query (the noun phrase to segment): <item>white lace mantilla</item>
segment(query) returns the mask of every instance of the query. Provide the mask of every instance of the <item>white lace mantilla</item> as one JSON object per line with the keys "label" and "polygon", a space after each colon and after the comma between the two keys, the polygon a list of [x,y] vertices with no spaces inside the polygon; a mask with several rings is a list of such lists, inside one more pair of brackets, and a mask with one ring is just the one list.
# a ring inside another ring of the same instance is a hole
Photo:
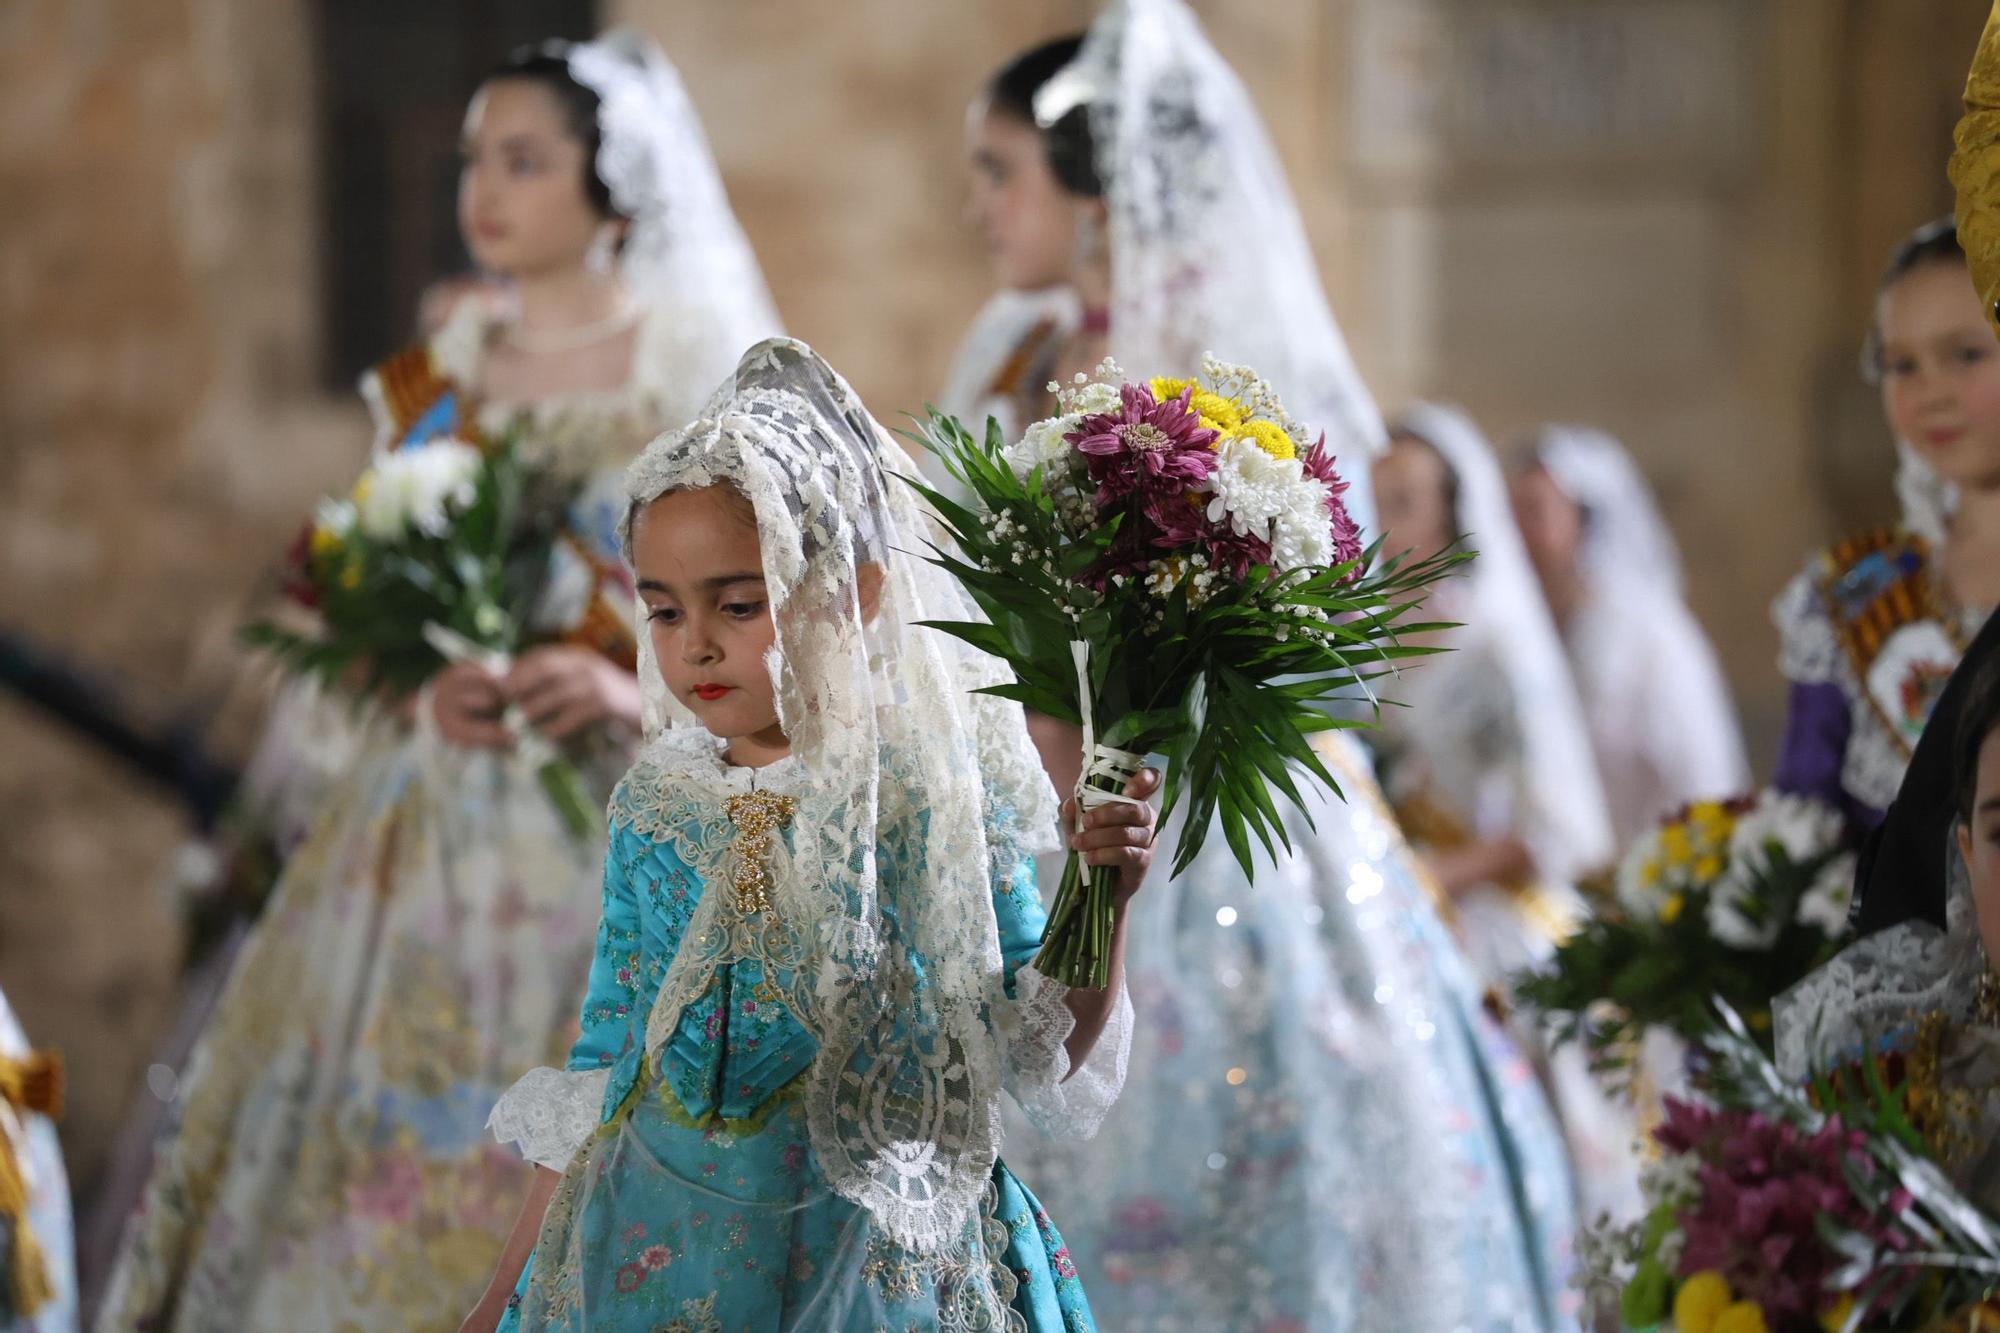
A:
{"label": "white lace mantilla", "polygon": [[1780,1072],[1795,1085],[1830,1067],[1850,1061],[1870,1043],[1928,1013],[1939,1010],[1960,1018],[1971,1011],[1989,966],[1981,940],[1964,864],[1954,849],[1949,855],[1945,931],[1926,921],[1909,921],[1859,940],[1778,997],[1773,1006],[1775,1053]]}

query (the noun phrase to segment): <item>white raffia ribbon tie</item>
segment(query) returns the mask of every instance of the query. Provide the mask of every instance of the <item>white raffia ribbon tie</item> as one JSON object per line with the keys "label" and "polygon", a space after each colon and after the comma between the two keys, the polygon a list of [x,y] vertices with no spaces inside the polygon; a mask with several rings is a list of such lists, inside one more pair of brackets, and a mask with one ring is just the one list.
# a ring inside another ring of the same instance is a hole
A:
{"label": "white raffia ribbon tie", "polygon": [[1115,779],[1120,788],[1135,777],[1145,765],[1145,755],[1097,743],[1089,666],[1090,644],[1086,641],[1076,640],[1071,643],[1072,658],[1077,674],[1079,704],[1082,724],[1084,764],[1073,792],[1076,804],[1075,827],[1078,834],[1083,831],[1083,817],[1086,812],[1116,802],[1140,806],[1143,801],[1120,790],[1108,791],[1089,785],[1092,778]]}
{"label": "white raffia ribbon tie", "polygon": [[[507,654],[482,647],[458,632],[434,622],[426,622],[421,631],[426,642],[450,663],[477,665],[496,677],[504,676],[511,668],[512,660]],[[517,755],[534,767],[560,759],[560,753],[551,741],[533,729],[520,706],[510,702],[503,711],[500,722],[514,740]]]}

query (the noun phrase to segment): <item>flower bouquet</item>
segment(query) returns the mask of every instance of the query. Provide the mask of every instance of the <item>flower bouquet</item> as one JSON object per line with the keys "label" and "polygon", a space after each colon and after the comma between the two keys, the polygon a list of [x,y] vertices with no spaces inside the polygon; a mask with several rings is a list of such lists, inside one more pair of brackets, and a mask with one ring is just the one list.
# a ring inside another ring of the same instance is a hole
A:
{"label": "flower bouquet", "polygon": [[[305,632],[264,619],[247,626],[243,634],[294,671],[401,697],[417,690],[448,662],[476,660],[493,667],[554,629],[547,612],[568,582],[561,532],[575,488],[548,469],[526,463],[511,436],[485,448],[457,439],[441,439],[384,453],[362,474],[348,496],[323,500],[294,554],[286,590],[316,613],[317,626]],[[548,743],[509,719],[522,744],[542,750],[537,777],[568,827],[580,838],[594,830],[598,814],[575,768]]]}
{"label": "flower bouquet", "polygon": [[1679,1333],[1838,1333],[1975,1328],[2000,1268],[2000,1226],[1964,1197],[1923,1150],[1901,1091],[1873,1078],[1870,1092],[1827,1104],[1823,1079],[1815,1090],[1788,1086],[1733,1010],[1719,1004],[1700,1056],[1700,1101],[1666,1100],[1666,1117],[1653,1136],[1661,1151],[1641,1177],[1648,1213],[1636,1224],[1587,1232],[1580,1249],[1583,1284],[1601,1300],[1614,1299],[1628,1328],[1670,1328]]}
{"label": "flower bouquet", "polygon": [[1821,802],[1768,790],[1737,800],[1699,802],[1671,817],[1629,849],[1615,872],[1615,899],[1559,947],[1549,967],[1517,986],[1523,1003],[1552,1018],[1559,1039],[1586,1039],[1599,1070],[1619,1071],[1648,1028],[1664,1028],[1691,1042],[1711,1029],[1714,1019],[1711,996],[1720,996],[1764,1031],[1772,998],[1830,957],[1844,928],[1853,879],[1853,858],[1842,849],[1840,816]]}
{"label": "flower bouquet", "polygon": [[[1009,663],[1016,682],[993,691],[1084,730],[1078,810],[1116,799],[1149,752],[1167,756],[1164,808],[1189,807],[1173,863],[1176,874],[1192,861],[1216,815],[1236,859],[1251,873],[1254,840],[1270,852],[1286,838],[1273,792],[1300,803],[1296,768],[1338,791],[1308,739],[1314,732],[1366,723],[1328,710],[1402,657],[1427,650],[1399,644],[1396,634],[1440,627],[1402,623],[1427,585],[1463,556],[1381,564],[1364,548],[1323,437],[1310,443],[1267,384],[1246,368],[1206,359],[1197,378],[1127,382],[1112,361],[1056,392],[1060,411],[1009,444],[991,419],[981,440],[953,418],[932,411],[915,435],[970,498],[966,503],[919,484],[955,544],[933,558],[961,580],[988,620],[936,626]],[[1098,987],[1107,984],[1114,872],[1085,869],[1073,852],[1066,866],[1037,968],[1064,985]]]}

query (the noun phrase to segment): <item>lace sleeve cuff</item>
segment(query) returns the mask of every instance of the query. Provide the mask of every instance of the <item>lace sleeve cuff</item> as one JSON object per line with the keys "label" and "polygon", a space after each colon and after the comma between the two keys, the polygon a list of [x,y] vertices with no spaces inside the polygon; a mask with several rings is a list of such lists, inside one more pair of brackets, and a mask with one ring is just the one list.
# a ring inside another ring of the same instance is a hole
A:
{"label": "lace sleeve cuff", "polygon": [[1012,1030],[1006,1036],[1007,1087],[1033,1124],[1053,1136],[1087,1139],[1093,1137],[1123,1088],[1130,1054],[1134,1010],[1122,981],[1104,1030],[1083,1064],[1072,1073],[1065,1044],[1075,1025],[1065,1000],[1069,990],[1027,965],[1017,971]]}
{"label": "lace sleeve cuff", "polygon": [[1841,657],[1834,628],[1816,581],[1809,570],[1794,577],[1773,603],[1772,619],[1781,639],[1779,666],[1786,679],[1809,685],[1836,680]]}
{"label": "lace sleeve cuff", "polygon": [[600,1123],[610,1070],[571,1072],[544,1067],[529,1071],[498,1100],[486,1125],[500,1143],[515,1143],[526,1160],[561,1172]]}

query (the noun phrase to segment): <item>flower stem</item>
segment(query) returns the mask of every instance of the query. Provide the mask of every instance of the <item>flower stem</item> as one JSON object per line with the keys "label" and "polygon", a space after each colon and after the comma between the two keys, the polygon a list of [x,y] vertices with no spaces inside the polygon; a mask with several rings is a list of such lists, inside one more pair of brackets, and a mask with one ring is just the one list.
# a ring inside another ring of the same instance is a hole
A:
{"label": "flower stem", "polygon": [[570,834],[579,841],[586,841],[595,830],[600,817],[577,769],[566,759],[554,759],[542,765],[536,772],[539,782]]}
{"label": "flower stem", "polygon": [[[1115,867],[1086,867],[1079,852],[1072,850],[1068,856],[1035,967],[1050,979],[1070,988],[1103,989],[1108,983],[1112,941],[1115,925],[1113,904],[1118,872]],[[1093,778],[1090,783],[1102,791],[1116,791],[1115,781]]]}

